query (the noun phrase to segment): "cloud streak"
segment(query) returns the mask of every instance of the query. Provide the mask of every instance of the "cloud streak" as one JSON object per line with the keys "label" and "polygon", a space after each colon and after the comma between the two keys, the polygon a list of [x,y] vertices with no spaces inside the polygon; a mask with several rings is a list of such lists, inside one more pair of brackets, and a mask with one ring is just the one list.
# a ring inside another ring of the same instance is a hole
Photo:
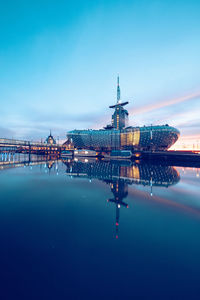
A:
{"label": "cloud streak", "polygon": [[187,101],[196,99],[200,97],[200,91],[197,92],[193,93],[192,93],[188,95],[184,95],[184,96],[171,99],[168,100],[151,103],[148,105],[146,105],[146,104],[142,106],[137,108],[133,107],[129,110],[130,115],[134,114],[135,115],[143,114],[154,110],[158,110],[165,107],[175,105],[179,103],[185,102]]}
{"label": "cloud streak", "polygon": [[[132,117],[137,115],[142,117],[140,121],[139,120],[135,120],[140,123],[138,124],[142,123],[141,121],[144,121],[143,114],[148,113],[149,113],[148,122],[151,120],[150,124],[151,123],[157,123],[165,121],[164,120],[169,123],[169,120],[177,120],[177,114],[179,117],[184,116],[185,116],[187,112],[181,112],[180,114],[180,109],[176,107],[177,104],[195,100],[199,98],[200,98],[200,91],[192,93],[191,93],[187,95],[166,100],[162,100],[147,104],[144,104],[138,107],[133,107],[133,106],[129,109],[130,125],[132,125]],[[111,118],[106,114],[101,118],[97,119],[99,120],[93,124],[93,128],[98,128],[98,126],[103,126],[108,122],[110,123]],[[159,110],[160,110],[166,107],[171,107],[167,109],[169,110],[162,111],[162,113],[161,114]],[[184,121],[182,120],[178,121],[181,123]],[[173,122],[175,126],[177,122]],[[157,119],[159,115],[159,122]],[[175,108],[177,110],[174,112]]]}

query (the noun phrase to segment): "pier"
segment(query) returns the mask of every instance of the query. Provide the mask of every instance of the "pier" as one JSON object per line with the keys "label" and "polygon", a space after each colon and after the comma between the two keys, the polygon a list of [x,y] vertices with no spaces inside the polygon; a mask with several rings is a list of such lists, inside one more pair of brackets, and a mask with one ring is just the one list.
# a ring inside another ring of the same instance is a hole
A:
{"label": "pier", "polygon": [[[94,150],[90,151],[83,149],[78,150],[70,147],[66,145],[53,144],[43,143],[28,141],[9,139],[4,139],[0,138],[0,154],[11,155],[18,153],[25,154],[29,154],[29,160],[31,160],[31,155],[36,155],[52,157],[57,158],[62,158],[62,151],[67,150],[69,157],[81,157],[83,152],[83,157],[87,158],[91,156],[90,152],[95,152]],[[172,151],[168,150],[164,151],[156,151],[132,150],[132,157],[129,158],[132,160],[147,160],[165,162],[170,162],[174,165],[184,165],[186,166],[191,164],[200,166],[200,152],[194,151]],[[111,151],[106,151],[102,149],[97,151],[95,156],[93,153],[92,157],[104,159],[104,158],[109,159]],[[126,159],[122,157],[117,159],[125,160]]]}
{"label": "pier", "polygon": [[0,141],[0,152],[7,153],[22,153],[27,154],[46,155],[55,155],[59,156],[61,151],[66,148],[65,147],[65,146],[57,144],[51,144],[35,142],[11,139],[5,139],[1,138]]}

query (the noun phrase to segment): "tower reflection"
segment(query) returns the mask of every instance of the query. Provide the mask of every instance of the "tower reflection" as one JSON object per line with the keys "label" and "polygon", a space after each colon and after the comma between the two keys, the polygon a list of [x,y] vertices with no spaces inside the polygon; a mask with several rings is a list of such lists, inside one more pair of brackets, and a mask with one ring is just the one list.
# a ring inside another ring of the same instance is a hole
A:
{"label": "tower reflection", "polygon": [[111,190],[114,196],[114,198],[113,199],[109,199],[106,201],[114,203],[116,206],[116,220],[115,224],[116,228],[116,238],[118,238],[119,221],[120,215],[120,207],[123,206],[127,208],[128,208],[128,204],[124,202],[122,200],[128,196],[128,184],[122,179],[117,179],[110,183]]}
{"label": "tower reflection", "polygon": [[115,204],[116,208],[116,219],[115,223],[116,229],[116,238],[118,238],[119,225],[120,211],[121,206],[128,208],[128,204],[123,201],[128,195],[128,185],[141,185],[150,187],[150,195],[153,196],[153,186],[168,187],[178,183],[180,179],[179,173],[174,167],[165,165],[164,166],[156,164],[152,165],[147,163],[134,163],[127,161],[114,161],[102,161],[91,159],[92,160],[86,159],[72,160],[68,159],[70,160],[63,161],[66,166],[66,172],[69,176],[76,177],[83,177],[91,179],[94,178],[102,181],[109,184],[112,193],[114,197],[112,199],[108,199],[107,201]]}

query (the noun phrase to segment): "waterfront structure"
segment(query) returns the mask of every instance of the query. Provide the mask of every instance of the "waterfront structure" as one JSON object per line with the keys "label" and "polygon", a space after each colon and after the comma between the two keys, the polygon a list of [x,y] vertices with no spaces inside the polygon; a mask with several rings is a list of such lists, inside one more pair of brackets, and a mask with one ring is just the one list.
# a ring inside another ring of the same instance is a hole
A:
{"label": "waterfront structure", "polygon": [[21,153],[28,154],[47,155],[54,155],[59,156],[61,151],[65,150],[66,146],[54,144],[47,143],[37,142],[23,140],[5,139],[1,139],[0,137],[0,153]]}
{"label": "waterfront structure", "polygon": [[51,133],[51,129],[50,132],[50,133],[46,140],[46,143],[52,145],[56,145],[56,141],[52,135]]}
{"label": "waterfront structure", "polygon": [[176,142],[179,137],[180,133],[177,129],[168,125],[145,126],[141,127],[138,126],[134,127],[131,126],[127,127],[128,111],[124,109],[124,106],[128,104],[128,102],[122,102],[121,98],[119,82],[119,76],[117,82],[117,103],[109,107],[115,109],[112,118],[112,124],[108,125],[102,129],[96,130],[74,130],[67,133],[68,140],[72,141],[75,148],[80,149],[88,149],[97,151],[102,152],[110,152],[117,149],[124,150],[129,150],[133,151],[137,150],[144,151],[151,151],[166,150],[172,146]]}

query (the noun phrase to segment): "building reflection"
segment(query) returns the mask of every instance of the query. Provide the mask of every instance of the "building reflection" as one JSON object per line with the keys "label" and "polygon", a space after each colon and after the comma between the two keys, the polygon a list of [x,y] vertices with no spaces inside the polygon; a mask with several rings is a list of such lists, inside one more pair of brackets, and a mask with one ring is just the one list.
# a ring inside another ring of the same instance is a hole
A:
{"label": "building reflection", "polygon": [[58,162],[57,160],[52,160],[51,157],[47,156],[31,155],[31,158],[29,155],[25,154],[12,153],[6,154],[8,153],[3,153],[1,154],[0,155],[0,170],[8,169],[12,168],[27,167],[29,166],[31,168],[34,166],[38,165],[42,166],[43,164],[45,169],[49,170],[49,174],[53,166],[57,166]]}
{"label": "building reflection", "polygon": [[37,165],[37,171],[53,176],[56,175],[62,175],[66,174],[72,177],[82,177],[87,178],[91,181],[95,178],[107,184],[112,192],[112,196],[107,201],[109,204],[115,206],[116,212],[116,218],[115,222],[116,232],[116,239],[118,235],[121,209],[128,208],[128,202],[127,198],[129,185],[135,186],[140,185],[146,186],[145,190],[152,196],[156,186],[163,188],[167,188],[176,184],[179,182],[180,178],[179,172],[184,176],[186,172],[194,177],[198,180],[199,174],[199,168],[187,167],[174,167],[166,165],[156,164],[150,164],[146,162],[116,161],[108,161],[85,158],[83,159],[79,158],[65,160],[62,164],[59,160],[54,160],[49,157],[32,155],[30,159],[29,155],[19,154],[14,155],[0,155],[0,171],[6,169],[23,167],[31,170]]}
{"label": "building reflection", "polygon": [[124,207],[128,208],[128,204],[124,200],[128,195],[128,185],[141,185],[150,187],[149,191],[151,196],[153,195],[153,186],[168,187],[176,184],[179,182],[180,178],[179,172],[173,167],[165,165],[166,166],[158,165],[154,165],[146,163],[138,163],[115,161],[117,162],[109,161],[102,161],[91,159],[92,160],[85,159],[73,160],[69,160],[63,161],[66,166],[66,172],[69,176],[74,177],[83,177],[88,178],[91,180],[94,178],[102,181],[109,185],[112,193],[113,193],[113,198],[106,200],[109,202],[114,204],[116,208],[116,218],[115,222],[116,230],[116,238],[118,238],[120,211],[120,207]]}
{"label": "building reflection", "polygon": [[128,184],[122,179],[115,179],[117,180],[112,180],[114,181],[110,183],[111,190],[115,198],[109,199],[107,201],[115,204],[116,208],[116,220],[115,224],[116,228],[116,238],[118,238],[119,221],[120,215],[120,210],[121,206],[128,208],[128,204],[122,200],[128,196]]}

